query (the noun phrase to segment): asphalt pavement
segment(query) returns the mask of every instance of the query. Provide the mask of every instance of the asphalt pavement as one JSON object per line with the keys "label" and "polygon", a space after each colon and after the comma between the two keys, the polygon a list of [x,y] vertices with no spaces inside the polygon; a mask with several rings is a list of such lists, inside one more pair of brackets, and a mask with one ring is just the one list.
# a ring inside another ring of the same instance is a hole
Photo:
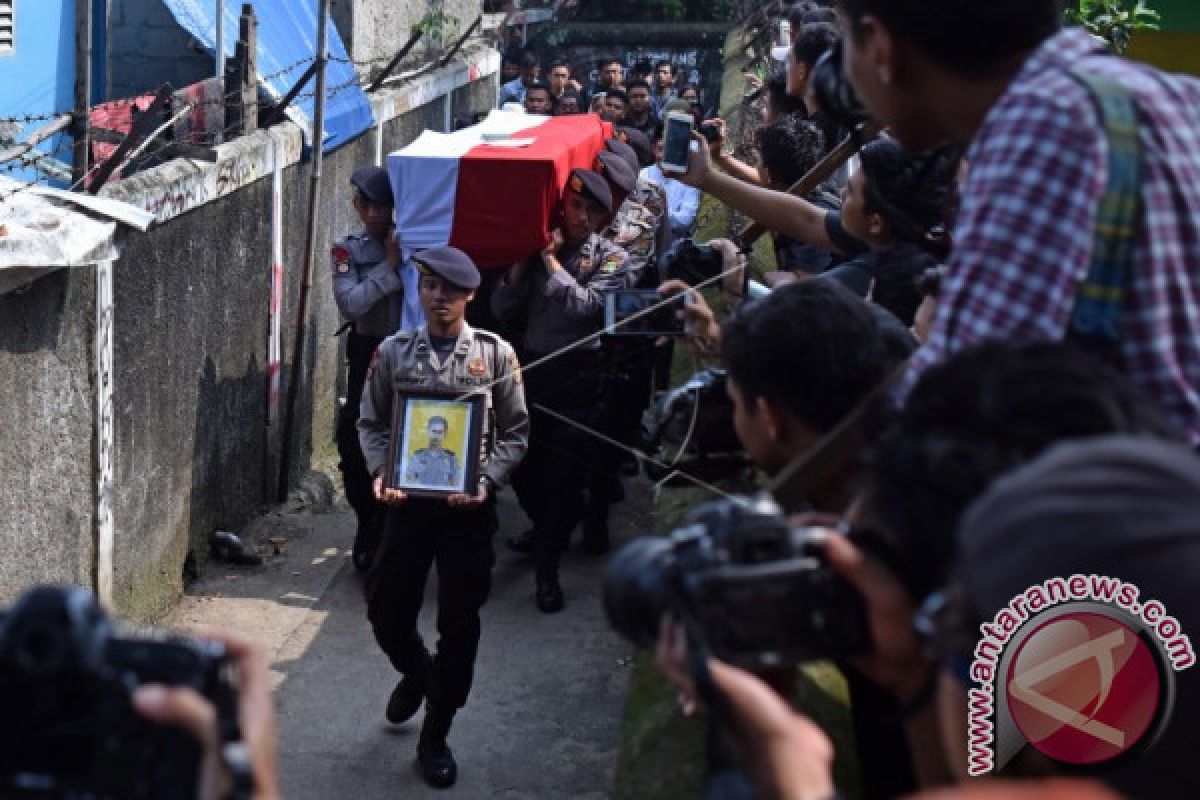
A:
{"label": "asphalt pavement", "polygon": [[[390,726],[382,713],[397,676],[375,643],[365,616],[360,580],[348,560],[355,518],[349,511],[275,513],[259,520],[243,533],[268,553],[263,568],[228,567],[212,562],[166,623],[180,627],[209,623],[247,632],[271,653],[280,729],[280,767],[285,798],[305,800],[448,797],[511,800],[530,798],[606,798],[610,792],[632,650],[609,630],[601,607],[600,587],[603,559],[572,552],[565,558],[562,577],[568,608],[558,615],[543,615],[534,608],[532,564],[503,548],[503,538],[524,528],[525,520],[507,491],[502,498],[492,596],[483,611],[483,632],[472,696],[456,720],[448,741],[460,765],[459,783],[449,791],[428,790],[412,768],[422,713],[403,726]],[[626,502],[614,507],[612,528],[617,543],[648,529],[651,517],[648,493],[635,483]],[[436,574],[431,574],[420,627],[431,647],[436,640],[434,624]]]}

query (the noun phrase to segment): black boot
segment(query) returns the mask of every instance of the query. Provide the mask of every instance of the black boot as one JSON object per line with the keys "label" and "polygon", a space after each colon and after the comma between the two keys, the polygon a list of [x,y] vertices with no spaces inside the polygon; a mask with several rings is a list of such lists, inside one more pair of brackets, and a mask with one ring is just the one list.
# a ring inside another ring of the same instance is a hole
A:
{"label": "black boot", "polygon": [[457,765],[446,740],[453,719],[454,711],[441,709],[431,703],[427,705],[425,719],[422,727],[418,744],[416,765],[424,781],[433,788],[449,788],[455,784],[457,777]]}
{"label": "black boot", "polygon": [[539,610],[544,613],[556,613],[562,611],[565,606],[565,598],[558,579],[557,569],[539,568],[536,575],[535,601]]}
{"label": "black boot", "polygon": [[411,719],[419,709],[425,697],[427,679],[432,663],[431,656],[425,654],[421,667],[405,674],[391,694],[385,712],[385,716],[389,723],[399,725]]}

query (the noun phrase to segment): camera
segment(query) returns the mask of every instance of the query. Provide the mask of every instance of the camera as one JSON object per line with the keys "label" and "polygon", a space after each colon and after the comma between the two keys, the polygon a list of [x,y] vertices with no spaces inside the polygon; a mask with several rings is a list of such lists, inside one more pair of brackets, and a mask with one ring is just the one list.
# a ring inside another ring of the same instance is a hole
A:
{"label": "camera", "polygon": [[843,69],[844,43],[840,41],[819,58],[813,69],[811,80],[811,86],[818,105],[823,112],[841,127],[847,130],[853,130],[872,118],[858,97]]}
{"label": "camera", "polygon": [[720,480],[736,476],[749,465],[733,424],[734,408],[727,391],[727,375],[723,369],[709,368],[696,373],[680,386],[664,394],[654,406],[650,415],[646,448],[660,457],[643,462],[646,474],[653,483],[669,486],[675,485],[677,474],[682,473],[705,480]]}
{"label": "camera", "polygon": [[190,800],[196,795],[202,756],[201,745],[183,731],[158,725],[140,716],[131,705],[131,692],[140,685],[151,683],[192,688],[207,698],[217,709],[219,731],[226,741],[238,740],[236,693],[231,680],[224,646],[156,633],[120,635],[90,593],[82,589],[42,587],[29,590],[8,613],[0,615],[0,797],[111,800]]}
{"label": "camera", "polygon": [[749,669],[769,669],[863,652],[869,643],[864,601],[858,593],[825,563],[819,549],[823,539],[820,530],[791,527],[774,501],[764,496],[718,502],[697,508],[682,526],[664,538],[641,538],[629,544],[610,561],[604,578],[604,606],[613,629],[639,646],[648,647],[656,641],[662,616],[669,612],[684,624],[692,638],[719,659]]}
{"label": "camera", "polygon": [[716,143],[720,138],[720,130],[717,124],[711,121],[705,121],[699,126],[699,130],[709,144]]}
{"label": "camera", "polygon": [[673,243],[663,258],[663,273],[668,280],[674,279],[681,280],[692,286],[714,279],[723,272],[724,264],[721,254],[712,247],[698,244],[692,239],[682,239]]}

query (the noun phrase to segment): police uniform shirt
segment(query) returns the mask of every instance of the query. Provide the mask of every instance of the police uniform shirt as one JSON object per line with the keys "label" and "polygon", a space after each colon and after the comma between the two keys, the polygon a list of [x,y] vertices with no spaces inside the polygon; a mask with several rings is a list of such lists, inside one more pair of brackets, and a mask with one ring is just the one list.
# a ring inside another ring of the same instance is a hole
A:
{"label": "police uniform shirt", "polygon": [[411,457],[406,477],[407,481],[429,486],[458,486],[460,473],[458,456],[452,451],[447,449],[435,449],[426,447],[419,450]]}
{"label": "police uniform shirt", "polygon": [[487,397],[483,444],[481,448],[481,474],[497,486],[506,485],[512,472],[521,461],[528,446],[529,420],[519,366],[514,350],[504,339],[490,332],[472,328],[465,322],[449,357],[440,358],[431,343],[426,326],[396,333],[380,345],[368,376],[361,405],[359,425],[360,441],[369,473],[375,475],[387,467],[395,395],[398,390],[424,389],[459,394],[483,392]]}
{"label": "police uniform shirt", "polygon": [[640,273],[650,261],[670,244],[669,226],[663,224],[667,210],[665,190],[659,185],[639,176],[637,187],[625,199],[609,227],[602,233],[603,237],[625,251],[629,257],[633,269]]}
{"label": "police uniform shirt", "polygon": [[393,334],[401,325],[404,300],[404,284],[399,274],[388,262],[385,245],[364,232],[345,237],[332,250],[333,289],[336,303],[344,319],[354,324],[355,334],[380,339]]}
{"label": "police uniform shirt", "polygon": [[540,355],[554,352],[598,331],[603,323],[604,297],[607,292],[634,287],[639,276],[639,270],[622,249],[597,234],[592,234],[577,250],[560,252],[559,259],[562,268],[550,276],[539,255],[533,257],[520,282],[513,284],[506,279],[498,284],[492,296],[492,311],[500,319],[508,322],[518,317],[522,309],[527,310],[527,323],[522,344],[527,352]]}

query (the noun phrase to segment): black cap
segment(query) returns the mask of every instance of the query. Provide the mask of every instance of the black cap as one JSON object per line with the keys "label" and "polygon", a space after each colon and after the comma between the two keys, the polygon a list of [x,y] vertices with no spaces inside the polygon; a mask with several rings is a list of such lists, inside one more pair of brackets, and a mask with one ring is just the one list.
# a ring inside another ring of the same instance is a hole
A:
{"label": "black cap", "polygon": [[623,158],[611,152],[601,151],[597,156],[596,171],[609,181],[610,187],[625,194],[632,192],[637,184],[637,175]]}
{"label": "black cap", "polygon": [[613,197],[608,182],[600,175],[594,171],[583,169],[576,169],[571,172],[566,188],[580,194],[597,203],[608,213],[612,213]]}
{"label": "black cap", "polygon": [[626,161],[630,168],[635,171],[640,171],[640,165],[638,157],[635,151],[629,145],[617,138],[613,138],[608,140],[604,143],[607,150],[619,156]]}
{"label": "black cap", "polygon": [[655,148],[649,137],[638,129],[626,126],[621,126],[616,129],[616,137],[627,144],[634,150],[641,165],[648,166],[656,162]]}
{"label": "black cap", "polygon": [[477,267],[469,256],[459,249],[449,246],[439,246],[417,252],[411,259],[419,271],[439,277],[451,284],[465,290],[473,290],[478,288],[481,282],[481,277]]}
{"label": "black cap", "polygon": [[381,167],[363,167],[354,172],[350,181],[370,202],[381,205],[394,206],[394,199],[387,170]]}

